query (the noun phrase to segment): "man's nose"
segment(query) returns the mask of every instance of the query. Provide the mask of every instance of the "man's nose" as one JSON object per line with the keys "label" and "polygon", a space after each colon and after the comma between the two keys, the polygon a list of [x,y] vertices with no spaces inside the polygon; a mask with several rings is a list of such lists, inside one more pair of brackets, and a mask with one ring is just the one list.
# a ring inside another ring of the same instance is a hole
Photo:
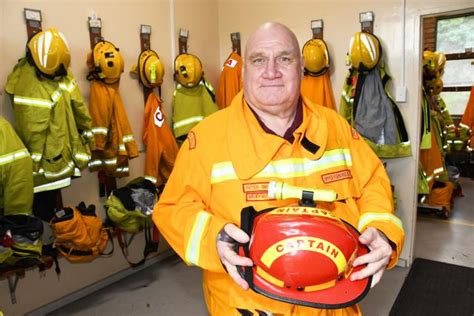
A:
{"label": "man's nose", "polygon": [[269,59],[266,65],[265,70],[263,74],[264,78],[269,79],[279,78],[281,76],[281,72],[280,72],[278,63],[273,59]]}

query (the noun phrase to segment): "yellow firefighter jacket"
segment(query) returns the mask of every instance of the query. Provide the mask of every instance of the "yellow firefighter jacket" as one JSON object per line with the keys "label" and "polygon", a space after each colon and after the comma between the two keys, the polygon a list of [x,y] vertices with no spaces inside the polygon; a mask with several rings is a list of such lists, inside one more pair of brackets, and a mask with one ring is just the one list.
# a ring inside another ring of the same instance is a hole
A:
{"label": "yellow firefighter jacket", "polygon": [[331,74],[327,71],[322,75],[318,76],[304,75],[304,76],[301,82],[301,94],[309,98],[313,102],[315,103],[337,111],[332,88],[330,79],[329,75]]}
{"label": "yellow firefighter jacket", "polygon": [[32,161],[29,153],[20,139],[17,135],[12,127],[4,118],[0,116],[0,216],[22,214],[26,215],[32,213],[33,193]]}
{"label": "yellow firefighter jacket", "polygon": [[186,135],[192,128],[206,117],[219,109],[214,102],[214,93],[211,84],[204,80],[202,80],[197,86],[190,88],[178,84],[173,95],[172,105],[173,111],[172,115],[173,127],[173,133],[177,139],[185,139]]}
{"label": "yellow firefighter jacket", "polygon": [[176,141],[170,128],[166,121],[166,115],[161,101],[157,95],[150,93],[145,106],[143,141],[146,147],[145,178],[159,186],[165,183],[171,174],[178,151],[178,147]]}
{"label": "yellow firefighter jacket", "polygon": [[129,172],[128,165],[128,160],[138,156],[138,150],[125,110],[119,91],[118,83],[110,85],[98,80],[92,80],[90,90],[90,111],[92,118],[93,126],[92,131],[95,139],[96,147],[92,154],[92,159],[89,164],[90,171],[95,171],[104,170],[108,175],[117,177],[128,176]]}
{"label": "yellow firefighter jacket", "polygon": [[18,134],[31,154],[33,164],[35,192],[39,192],[64,187],[70,184],[70,177],[80,175],[79,171],[86,167],[90,159],[90,149],[93,145],[93,141],[91,129],[92,125],[91,119],[78,87],[69,68],[68,75],[57,80],[48,79],[39,76],[34,66],[29,64],[25,57],[18,62],[13,71],[8,77],[6,88],[6,92],[13,96],[13,105]]}
{"label": "yellow firefighter jacket", "polygon": [[[162,195],[153,212],[153,220],[174,250],[190,265],[196,265],[204,269],[203,284],[207,305],[212,315],[239,315],[237,308],[251,310],[259,309],[286,315],[334,315],[333,311],[294,306],[265,297],[250,290],[244,291],[227,275],[220,261],[216,247],[216,236],[226,223],[240,224],[241,209],[251,205],[257,210],[284,205],[297,202],[270,200],[266,193],[269,181],[276,180],[299,186],[332,189],[337,192],[339,200],[328,206],[337,215],[362,231],[370,225],[379,229],[396,245],[389,266],[393,267],[396,263],[404,241],[404,234],[401,221],[393,214],[393,202],[389,179],[380,161],[358,133],[353,130],[335,111],[314,104],[303,96],[303,121],[294,133],[295,139],[293,144],[278,136],[265,133],[240,92],[234,99],[230,107],[217,112],[193,129],[181,147],[175,166]],[[359,313],[358,307],[353,305],[336,315],[354,315]]]}

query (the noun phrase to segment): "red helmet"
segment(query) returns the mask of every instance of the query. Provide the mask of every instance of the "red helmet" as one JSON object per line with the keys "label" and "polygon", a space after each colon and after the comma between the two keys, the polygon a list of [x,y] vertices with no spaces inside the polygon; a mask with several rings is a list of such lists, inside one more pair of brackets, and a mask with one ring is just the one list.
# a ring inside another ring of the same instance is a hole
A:
{"label": "red helmet", "polygon": [[251,238],[249,243],[239,247],[240,255],[250,257],[254,263],[254,267],[238,267],[241,273],[253,290],[268,297],[289,303],[319,308],[332,309],[342,308],[356,304],[367,294],[371,283],[371,277],[362,280],[352,281],[348,278],[352,272],[362,269],[364,265],[352,268],[352,263],[355,258],[364,254],[368,253],[368,248],[358,241],[359,233],[354,227],[335,216],[329,211],[316,207],[294,206],[267,209],[258,213],[251,207],[245,208],[242,212],[241,217],[242,229],[248,233]]}

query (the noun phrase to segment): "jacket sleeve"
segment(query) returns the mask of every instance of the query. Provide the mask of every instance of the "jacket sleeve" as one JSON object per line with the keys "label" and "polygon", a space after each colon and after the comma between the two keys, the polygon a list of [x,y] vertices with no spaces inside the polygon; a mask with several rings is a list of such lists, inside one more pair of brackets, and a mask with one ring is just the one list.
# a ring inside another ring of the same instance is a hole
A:
{"label": "jacket sleeve", "polygon": [[72,75],[67,77],[70,78],[69,90],[71,101],[71,105],[78,130],[82,133],[82,135],[89,145],[89,147],[93,150],[95,146],[94,141],[92,130],[92,120],[91,116],[82,96],[79,88],[75,80]]}
{"label": "jacket sleeve", "polygon": [[404,232],[401,220],[394,213],[394,207],[392,191],[389,178],[380,160],[357,132],[352,128],[351,148],[353,168],[361,192],[359,197],[356,202],[360,211],[358,229],[361,233],[368,227],[373,227],[384,233],[391,242],[394,249],[389,263],[388,268],[392,268],[397,262],[403,246],[404,240]]}
{"label": "jacket sleeve", "polygon": [[4,120],[0,118],[0,197],[3,196],[3,215],[26,214],[31,214],[33,201],[33,186],[32,161],[27,150],[11,126]]}
{"label": "jacket sleeve", "polygon": [[27,93],[21,93],[24,91],[17,91],[13,97],[13,104],[17,130],[19,135],[30,153],[35,166],[33,171],[38,171],[40,162],[44,153],[44,151],[51,113],[53,105],[51,100],[34,99],[24,96]]}
{"label": "jacket sleeve", "polygon": [[181,148],[175,166],[159,201],[155,206],[153,213],[153,220],[170,245],[185,262],[190,265],[195,265],[207,270],[218,272],[224,272],[223,268],[217,253],[216,244],[216,236],[226,223],[223,219],[213,215],[209,208],[211,190],[210,177],[210,167],[206,165],[204,160],[207,156],[205,152],[199,152],[200,148],[194,148],[194,144],[200,141],[193,138],[195,133],[191,132]]}
{"label": "jacket sleeve", "polygon": [[113,96],[112,90],[107,88],[97,81],[93,80],[91,83],[90,94],[90,106],[89,110],[92,118],[92,130],[95,141],[95,150],[99,150],[103,151],[108,140],[108,136],[109,132],[112,114],[112,100]]}

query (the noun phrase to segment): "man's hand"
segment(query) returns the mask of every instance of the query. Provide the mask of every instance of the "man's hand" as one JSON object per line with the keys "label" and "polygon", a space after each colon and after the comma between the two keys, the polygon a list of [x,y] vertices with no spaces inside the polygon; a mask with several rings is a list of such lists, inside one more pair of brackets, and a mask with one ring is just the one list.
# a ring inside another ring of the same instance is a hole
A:
{"label": "man's hand", "polygon": [[249,242],[249,236],[242,230],[233,224],[226,224],[219,234],[216,241],[217,247],[217,251],[221,261],[227,270],[228,273],[240,287],[246,290],[249,288],[248,283],[242,278],[237,270],[237,265],[242,266],[252,266],[254,262],[249,258],[240,256],[235,252],[233,247],[237,243],[245,243]]}
{"label": "man's hand", "polygon": [[375,286],[380,280],[390,259],[392,253],[392,249],[385,235],[373,227],[368,227],[359,237],[359,241],[370,249],[369,253],[359,257],[354,260],[353,265],[354,267],[360,265],[367,264],[367,267],[351,275],[351,280],[359,280],[373,275],[372,279],[371,288]]}

